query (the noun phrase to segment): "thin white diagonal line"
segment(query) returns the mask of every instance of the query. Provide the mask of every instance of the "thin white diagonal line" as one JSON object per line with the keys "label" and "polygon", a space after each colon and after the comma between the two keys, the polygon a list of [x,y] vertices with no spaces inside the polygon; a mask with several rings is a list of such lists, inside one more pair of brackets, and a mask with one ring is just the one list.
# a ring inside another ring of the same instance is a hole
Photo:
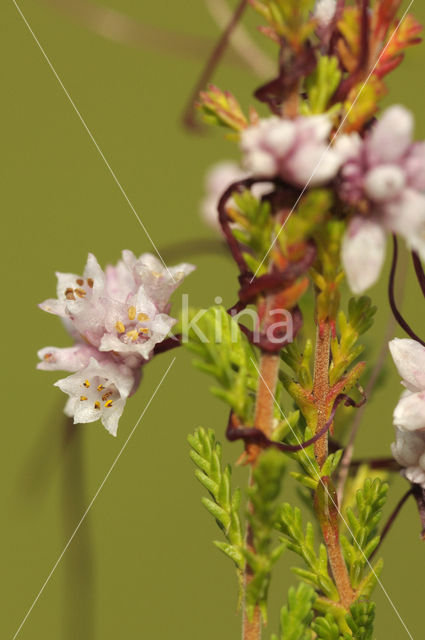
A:
{"label": "thin white diagonal line", "polygon": [[338,506],[329,492],[322,479],[307,454],[304,447],[292,427],[288,419],[260,371],[255,360],[251,356],[251,360],[258,374],[284,419],[290,428],[291,431],[311,467],[317,476],[318,480],[322,485],[327,495],[333,504],[346,527],[359,549],[371,571],[378,583],[405,630],[411,640],[414,640],[399,612],[378,576],[374,570],[368,558],[364,553],[345,518],[340,511]]}
{"label": "thin white diagonal line", "polygon": [[116,457],[84,513],[54,565],[43,584],[14,635],[12,640],[16,639],[25,623],[46,587],[52,576],[58,566],[71,543],[86,517],[110,475],[135,431],[169,372],[174,363],[177,358],[174,357],[155,389],[121,449]]}
{"label": "thin white diagonal line", "polygon": [[293,213],[305,192],[308,188],[323,160],[337,137],[338,136],[348,117],[364,90],[387,49],[401,26],[415,0],[411,0],[407,8],[390,38],[381,52],[377,60],[346,113],[337,130],[326,148],[320,157],[313,171],[284,222],[282,224],[272,242],[251,280],[251,283],[257,275],[262,266],[273,248],[285,226]]}
{"label": "thin white diagonal line", "polygon": [[135,208],[130,200],[121,184],[92,133],[57,72],[47,54],[16,1],[12,0],[13,3],[29,31],[47,63],[54,75],[76,114],[106,166],[116,184],[147,237],[162,263],[172,279],[175,280],[168,268],[146,227],[139,216]]}

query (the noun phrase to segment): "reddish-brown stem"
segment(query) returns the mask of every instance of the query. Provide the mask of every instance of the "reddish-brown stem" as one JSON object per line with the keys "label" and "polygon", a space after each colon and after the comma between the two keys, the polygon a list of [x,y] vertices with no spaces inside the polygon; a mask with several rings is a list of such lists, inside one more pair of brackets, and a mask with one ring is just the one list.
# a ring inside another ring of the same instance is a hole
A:
{"label": "reddish-brown stem", "polygon": [[318,487],[316,491],[314,504],[326,546],[333,577],[339,594],[341,604],[345,609],[349,608],[353,601],[354,595],[347,569],[343,556],[339,538],[339,513],[337,499],[335,489],[329,477],[326,476],[321,478]]}
{"label": "reddish-brown stem", "polygon": [[248,4],[248,0],[241,0],[232,17],[227,27],[223,32],[219,40],[213,50],[202,72],[200,77],[191,94],[183,115],[183,121],[184,125],[191,129],[195,128],[194,109],[194,105],[201,90],[206,86],[223,54],[227,46],[232,33],[242,16]]}
{"label": "reddish-brown stem", "polygon": [[[318,323],[317,329],[314,372],[313,393],[317,414],[316,433],[322,429],[328,418],[329,369],[330,349],[331,326],[328,321],[323,321]],[[322,467],[328,455],[328,435],[327,433],[315,443],[314,448],[316,459],[320,467]]]}
{"label": "reddish-brown stem", "polygon": [[[279,369],[279,356],[267,353],[263,353],[260,364],[260,371],[255,414],[255,426],[259,429],[264,432],[267,437],[271,437],[274,412],[274,401]],[[258,604],[254,610],[252,618],[248,616],[247,608],[244,605],[242,640],[260,640],[261,636],[261,613]],[[254,466],[261,449],[259,445],[252,443],[248,443],[246,450],[250,463]],[[246,537],[246,542],[247,546],[250,550],[255,552],[252,528],[248,523]],[[253,573],[251,567],[247,563],[244,576],[245,594],[249,585],[253,578]]]}

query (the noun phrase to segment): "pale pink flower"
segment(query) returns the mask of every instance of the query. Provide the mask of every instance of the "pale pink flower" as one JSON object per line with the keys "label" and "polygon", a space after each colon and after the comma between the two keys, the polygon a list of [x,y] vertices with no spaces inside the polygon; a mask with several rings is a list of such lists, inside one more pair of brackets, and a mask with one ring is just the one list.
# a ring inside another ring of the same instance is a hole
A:
{"label": "pale pink flower", "polygon": [[[409,248],[416,251],[425,260],[425,153],[425,143],[413,143],[413,116],[401,106],[394,106],[386,111],[378,122],[363,140],[356,134],[341,136],[334,146],[344,161],[340,174],[339,191],[341,198],[354,207],[358,206],[364,213],[355,217],[350,221],[343,247],[342,258],[348,281],[355,293],[361,293],[378,279],[385,256],[385,243],[383,239],[388,231],[404,237]],[[362,264],[365,274],[359,273]]]}
{"label": "pale pink flower", "polygon": [[299,187],[308,185],[312,187],[325,184],[335,177],[341,164],[340,158],[329,142],[329,138],[332,127],[332,122],[326,115],[301,116],[293,120],[280,118],[275,116],[260,120],[257,124],[249,127],[241,133],[241,147],[244,157],[244,165],[249,172],[257,176],[272,177],[280,177],[284,180]]}
{"label": "pale pink flower", "polygon": [[176,321],[167,314],[170,309],[170,296],[187,274],[195,268],[187,263],[166,269],[154,255],[144,254],[137,259],[131,251],[124,251],[122,260],[114,267],[108,265],[104,274],[93,255],[89,254],[87,265],[82,276],[58,273],[57,300],[47,300],[40,305],[41,309],[60,316],[66,320],[66,325],[73,337],[101,351],[114,351],[125,357],[132,353],[141,359],[146,360],[151,356],[154,346],[165,338]]}
{"label": "pale pink flower", "polygon": [[[208,171],[206,175],[206,193],[201,203],[201,213],[203,218],[208,225],[215,230],[221,231],[218,215],[218,205],[221,197],[226,190],[231,184],[249,177],[249,173],[241,169],[239,165],[231,161],[222,161],[212,166]],[[251,190],[254,197],[259,200],[273,189],[272,183],[259,183],[254,185]],[[227,206],[236,207],[233,199],[229,199]]]}
{"label": "pale pink flower", "polygon": [[390,351],[402,380],[402,384],[406,387],[394,411],[393,420],[396,431],[396,442],[392,446],[393,456],[405,468],[403,473],[410,481],[422,485],[425,489],[425,348],[415,340],[409,339],[394,339],[389,343]]}
{"label": "pale pink flower", "polygon": [[216,164],[211,167],[206,174],[205,183],[206,193],[201,203],[201,213],[204,220],[208,225],[215,230],[221,229],[218,217],[217,207],[221,196],[230,185],[235,182],[246,178],[248,174],[237,164],[231,161],[224,161]]}
{"label": "pale pink flower", "polygon": [[[168,315],[170,308],[170,296],[186,275],[194,269],[193,265],[183,264],[166,269],[157,258],[149,254],[143,254],[137,259],[131,251],[124,251],[121,261],[115,266],[108,266],[104,273],[93,255],[89,254],[87,265],[82,276],[58,273],[57,299],[47,300],[39,306],[44,310],[57,315],[63,319],[66,328],[76,343],[71,347],[62,349],[47,347],[38,352],[40,369],[76,372],[75,375],[58,382],[59,387],[71,396],[65,408],[67,415],[74,415],[74,422],[89,422],[100,418],[108,430],[114,434],[127,397],[136,390],[140,380],[141,366],[152,358],[155,346],[167,337],[176,320]],[[81,393],[79,397],[77,391],[82,384],[81,380],[89,382],[90,393]],[[91,384],[90,377],[108,380]],[[96,404],[110,392],[103,404]]]}

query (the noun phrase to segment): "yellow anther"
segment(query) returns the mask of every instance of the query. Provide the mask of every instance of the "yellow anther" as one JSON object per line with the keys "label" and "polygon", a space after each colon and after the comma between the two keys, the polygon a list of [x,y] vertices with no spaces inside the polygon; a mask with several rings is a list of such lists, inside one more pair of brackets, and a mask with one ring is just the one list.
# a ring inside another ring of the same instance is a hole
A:
{"label": "yellow anther", "polygon": [[104,402],[106,402],[109,397],[110,396],[112,395],[112,391],[109,391],[104,394],[103,393],[102,400]]}
{"label": "yellow anther", "polygon": [[123,333],[125,332],[125,328],[124,324],[120,321],[117,321],[115,326],[118,332]]}
{"label": "yellow anther", "polygon": [[44,360],[50,360],[53,356],[53,354],[51,353],[46,353],[44,356]]}
{"label": "yellow anther", "polygon": [[87,388],[90,387],[90,383],[89,380],[85,380],[85,383],[84,381],[83,386]]}
{"label": "yellow anther", "polygon": [[80,287],[83,286],[84,282],[85,281],[81,278],[78,278],[76,281],[76,282]]}
{"label": "yellow anther", "polygon": [[149,329],[144,327],[140,328],[138,330],[139,335],[140,334],[145,334],[149,332]]}
{"label": "yellow anther", "polygon": [[88,398],[85,396],[80,396],[80,401],[86,401]]}
{"label": "yellow anther", "polygon": [[96,409],[100,409],[101,407],[100,403],[97,400],[94,404],[94,408]]}
{"label": "yellow anther", "polygon": [[128,316],[130,320],[134,320],[136,316],[136,307],[134,306],[130,306],[128,310]]}
{"label": "yellow anther", "polygon": [[83,298],[86,296],[86,292],[85,290],[80,288],[77,288],[74,290],[78,297]]}
{"label": "yellow anther", "polygon": [[97,389],[99,392],[103,390],[105,388],[104,385],[100,384],[97,387]]}
{"label": "yellow anther", "polygon": [[111,407],[113,405],[113,401],[111,400],[109,400],[103,405],[107,408]]}
{"label": "yellow anther", "polygon": [[140,321],[140,322],[149,320],[149,316],[147,314],[143,313],[139,313],[137,316],[138,321]]}
{"label": "yellow anther", "polygon": [[132,331],[128,331],[126,335],[128,335],[126,336],[132,340],[132,341],[136,341],[138,338],[138,331],[136,330],[130,330]]}

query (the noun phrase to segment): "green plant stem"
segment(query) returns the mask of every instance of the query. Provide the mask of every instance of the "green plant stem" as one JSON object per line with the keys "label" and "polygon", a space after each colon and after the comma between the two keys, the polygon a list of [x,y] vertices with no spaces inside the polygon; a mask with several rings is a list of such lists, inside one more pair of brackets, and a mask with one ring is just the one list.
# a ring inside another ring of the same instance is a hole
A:
{"label": "green plant stem", "polygon": [[[313,390],[313,395],[317,412],[316,433],[324,426],[328,418],[329,369],[330,351],[331,326],[328,320],[324,321],[319,321],[317,327],[315,356]],[[322,467],[328,455],[328,434],[326,433],[316,441],[314,448],[316,459],[320,467]]]}
{"label": "green plant stem", "polygon": [[[279,368],[279,356],[266,353],[263,353],[260,363],[260,372],[256,403],[255,420],[255,426],[260,429],[270,438],[272,431],[274,412],[274,400]],[[252,617],[248,616],[247,608],[244,604],[242,640],[260,640],[262,627],[260,607],[256,606]],[[246,451],[250,465],[254,467],[261,449],[258,445],[248,444]],[[250,551],[255,552],[252,528],[248,523],[246,533],[246,543],[247,547]],[[244,585],[245,593],[253,577],[253,573],[251,568],[247,562],[244,577]],[[252,503],[249,503],[248,509],[253,510]],[[250,484],[252,481],[252,475],[251,473]]]}

